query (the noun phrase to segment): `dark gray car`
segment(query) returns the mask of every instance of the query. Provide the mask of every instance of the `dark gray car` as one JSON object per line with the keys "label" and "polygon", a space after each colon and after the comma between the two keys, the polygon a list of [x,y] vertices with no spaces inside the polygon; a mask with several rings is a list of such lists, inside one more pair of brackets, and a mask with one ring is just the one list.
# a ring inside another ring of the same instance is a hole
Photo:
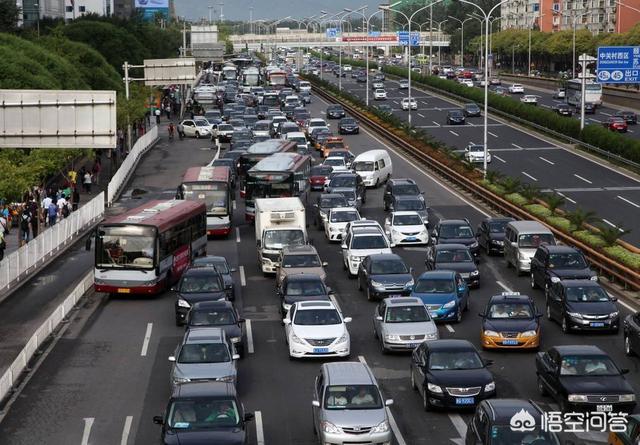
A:
{"label": "dark gray car", "polygon": [[425,263],[427,270],[449,270],[458,272],[470,287],[479,287],[480,283],[480,273],[475,260],[467,246],[460,244],[440,244],[428,246]]}
{"label": "dark gray car", "polygon": [[189,312],[187,319],[187,329],[205,327],[217,327],[224,330],[227,337],[235,347],[235,351],[240,355],[243,355],[244,343],[242,325],[246,319],[241,318],[231,302],[225,301],[205,301],[194,304]]}

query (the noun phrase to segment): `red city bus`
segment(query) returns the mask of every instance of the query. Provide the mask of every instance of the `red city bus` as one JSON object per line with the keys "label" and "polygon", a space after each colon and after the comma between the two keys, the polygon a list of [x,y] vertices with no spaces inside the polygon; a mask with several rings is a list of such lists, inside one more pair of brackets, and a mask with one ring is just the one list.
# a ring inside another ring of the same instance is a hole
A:
{"label": "red city bus", "polygon": [[207,210],[207,235],[218,235],[227,236],[231,231],[232,199],[229,168],[225,166],[219,166],[211,167],[206,166],[202,167],[192,167],[187,170],[183,178],[182,183],[178,190],[178,198],[205,203]]}
{"label": "red city bus", "polygon": [[178,280],[194,257],[206,254],[206,206],[201,202],[176,200],[166,201],[153,201],[122,214],[108,219],[98,226],[95,237],[95,252],[94,287],[97,292],[128,294],[157,294]]}

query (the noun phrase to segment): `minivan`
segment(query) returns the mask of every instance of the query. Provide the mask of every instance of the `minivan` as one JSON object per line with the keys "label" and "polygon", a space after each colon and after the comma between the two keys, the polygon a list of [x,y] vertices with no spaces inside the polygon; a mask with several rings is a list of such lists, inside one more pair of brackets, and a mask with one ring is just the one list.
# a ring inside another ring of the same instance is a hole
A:
{"label": "minivan", "polygon": [[386,407],[393,403],[392,399],[384,400],[377,382],[371,370],[364,362],[330,362],[322,365],[314,386],[314,398],[312,402],[313,424],[313,429],[317,433],[322,444],[342,445],[346,444],[359,443],[391,445],[393,434],[390,426]]}
{"label": "minivan", "polygon": [[392,163],[387,150],[377,149],[365,152],[357,156],[351,165],[351,169],[361,176],[365,185],[369,187],[377,187],[388,180],[392,175]]}
{"label": "minivan", "polygon": [[505,233],[504,254],[508,267],[514,266],[518,274],[530,272],[531,264],[531,260],[539,246],[543,244],[556,245],[556,240],[551,230],[542,224],[536,221],[513,221],[507,225]]}

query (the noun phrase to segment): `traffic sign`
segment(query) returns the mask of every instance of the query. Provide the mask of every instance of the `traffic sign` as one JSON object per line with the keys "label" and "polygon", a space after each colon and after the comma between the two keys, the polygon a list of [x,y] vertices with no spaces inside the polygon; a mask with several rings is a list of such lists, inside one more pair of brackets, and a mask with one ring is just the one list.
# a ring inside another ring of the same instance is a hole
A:
{"label": "traffic sign", "polygon": [[611,46],[609,47],[598,47],[597,66],[597,81],[601,83],[640,83],[640,46]]}
{"label": "traffic sign", "polygon": [[[397,31],[398,44],[402,46],[407,46],[409,43],[409,31]],[[420,32],[411,32],[411,46],[420,46]]]}
{"label": "traffic sign", "polygon": [[326,31],[326,37],[329,38],[337,38],[339,33],[339,28],[327,28]]}

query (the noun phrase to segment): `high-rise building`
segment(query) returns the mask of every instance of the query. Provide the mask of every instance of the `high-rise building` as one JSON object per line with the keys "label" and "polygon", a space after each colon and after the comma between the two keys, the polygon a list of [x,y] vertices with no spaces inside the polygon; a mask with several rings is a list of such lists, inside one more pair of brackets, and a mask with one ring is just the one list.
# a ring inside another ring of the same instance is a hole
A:
{"label": "high-rise building", "polygon": [[133,14],[135,10],[134,4],[134,0],[114,0],[113,14],[120,18],[130,18]]}
{"label": "high-rise building", "polygon": [[575,21],[575,29],[587,29],[595,34],[610,32],[626,32],[640,21],[640,0],[513,0],[501,5],[501,29],[528,29],[533,27],[545,32],[550,32],[573,29]]}
{"label": "high-rise building", "polygon": [[38,20],[38,18],[64,18],[65,10],[65,0],[17,0],[16,3],[22,12],[22,16],[18,26],[33,26]]}
{"label": "high-rise building", "polygon": [[96,14],[105,16],[109,16],[113,14],[114,6],[113,4],[114,0],[65,0],[65,19],[68,20],[74,19],[86,14]]}

